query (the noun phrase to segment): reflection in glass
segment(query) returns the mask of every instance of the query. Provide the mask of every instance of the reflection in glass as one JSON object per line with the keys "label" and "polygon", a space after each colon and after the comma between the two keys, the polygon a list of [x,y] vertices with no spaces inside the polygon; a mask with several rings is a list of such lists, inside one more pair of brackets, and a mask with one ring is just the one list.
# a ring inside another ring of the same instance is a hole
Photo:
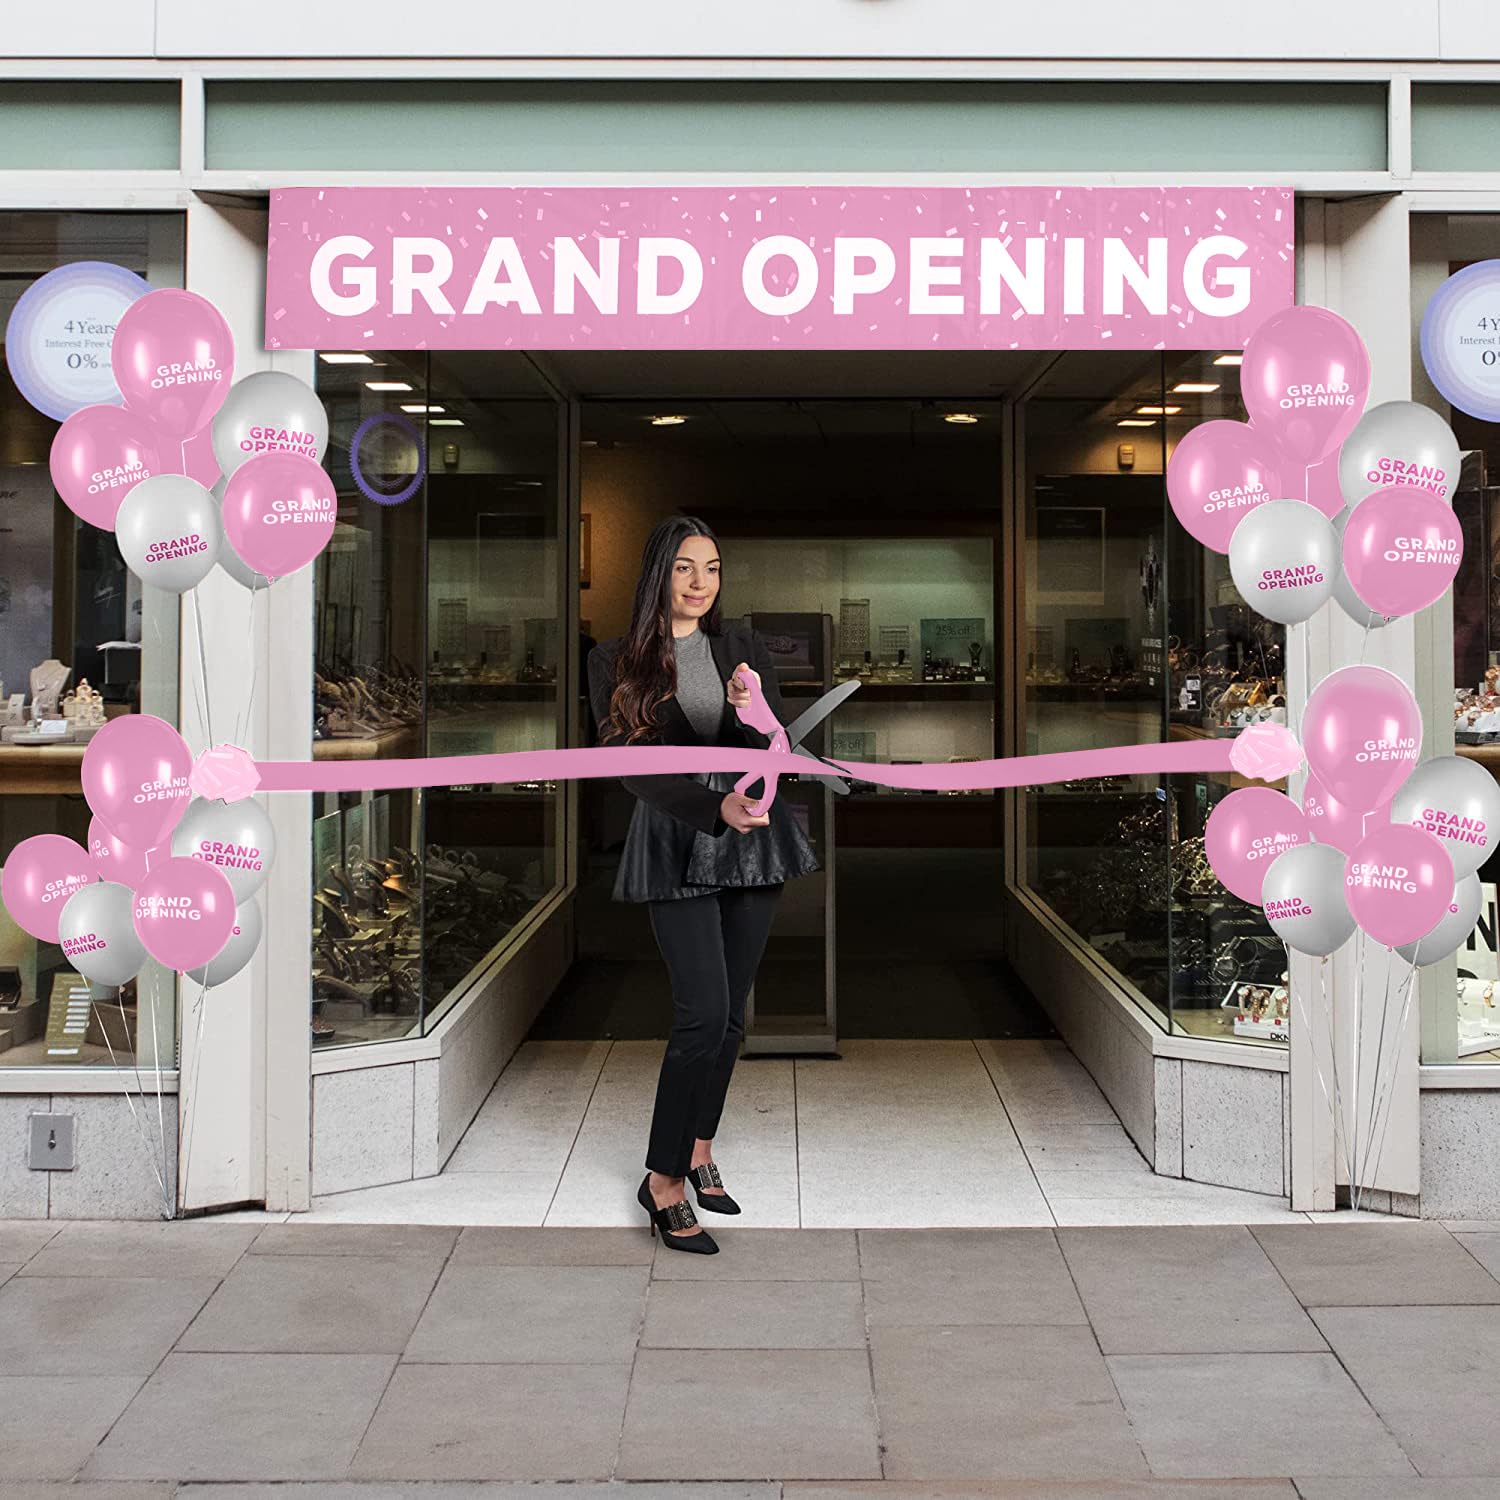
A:
{"label": "reflection in glass", "polygon": [[[340,524],[315,573],[315,758],[351,759],[470,755],[555,747],[562,742],[557,684],[561,674],[559,406],[520,356],[371,352],[374,365],[318,364],[318,385],[330,415],[329,466],[340,489]],[[314,1041],[326,1046],[420,1033],[556,883],[560,801],[552,782],[318,796],[314,844]]]}

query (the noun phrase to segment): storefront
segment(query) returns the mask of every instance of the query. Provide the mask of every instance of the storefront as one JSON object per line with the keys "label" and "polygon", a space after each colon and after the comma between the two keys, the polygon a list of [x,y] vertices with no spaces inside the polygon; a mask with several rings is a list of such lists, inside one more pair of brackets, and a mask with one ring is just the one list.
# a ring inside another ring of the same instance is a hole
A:
{"label": "storefront", "polygon": [[[60,507],[32,502],[28,568],[50,584],[51,634],[38,598],[0,650],[7,694],[47,657],[104,686],[106,706],[175,715],[194,746],[245,723],[238,740],[265,760],[429,756],[586,743],[581,661],[591,641],[619,633],[640,537],[658,513],[701,506],[742,562],[736,611],[780,619],[793,682],[863,676],[860,709],[836,725],[844,754],[878,760],[966,758],[1221,735],[1302,704],[1308,679],[1360,654],[1361,632],[1331,610],[1286,631],[1251,622],[1226,572],[1171,521],[1162,479],[1171,444],[1200,420],[1240,414],[1234,336],[1170,341],[945,338],[931,351],[869,331],[792,351],[652,348],[645,338],[525,344],[388,336],[378,311],[335,340],[266,345],[267,280],[287,251],[271,188],[434,183],[717,191],[835,187],[1064,194],[1094,184],[1279,184],[1296,197],[1284,234],[1292,278],[1266,294],[1332,306],[1356,323],[1373,356],[1375,401],[1414,395],[1449,413],[1423,378],[1414,335],[1429,292],[1456,266],[1495,254],[1500,193],[1471,153],[1490,87],[1312,62],[1279,79],[1228,63],[1213,90],[1171,83],[1052,84],[1038,131],[1039,85],[1017,81],[766,83],[714,94],[679,78],[549,82],[469,81],[406,64],[373,98],[357,67],[297,67],[273,81],[252,65],[226,63],[114,80],[75,104],[64,68],[0,86],[0,118],[22,149],[0,177],[8,295],[61,262],[100,259],[212,297],[236,333],[238,369],[284,368],[313,382],[329,414],[341,528],[318,568],[278,584],[270,608],[217,574],[200,587],[205,675],[195,613],[120,598]],[[195,1090],[189,1149],[166,1127],[181,1208],[306,1207],[314,1193],[435,1174],[545,1002],[597,939],[615,808],[598,788],[542,784],[269,798],[282,857],[265,894],[265,950],[198,1026],[196,987],[183,983],[177,1056],[160,1055],[166,1100]],[[873,903],[893,860],[941,850],[958,886],[1158,1172],[1333,1206],[1339,1178],[1314,1037],[1288,1027],[1276,996],[1287,960],[1258,917],[1203,876],[1201,826],[1228,778],[1120,778],[949,800],[798,789],[833,874],[783,917],[787,1004],[756,1019],[767,1045],[817,1047],[863,1021],[835,933],[843,888]],[[126,1042],[154,1088],[149,1032],[173,1033],[171,976],[142,982],[134,1007],[94,1006],[83,1050],[47,1059],[47,1024],[68,981],[59,956],[7,935],[0,970],[15,968],[18,1018],[0,1055],[0,1126],[12,1141],[40,1108],[78,1116],[79,1165],[70,1175],[4,1167],[4,1214],[150,1216],[161,1201],[113,1063]],[[1483,1144],[1500,1117],[1500,1072],[1477,1012],[1495,960],[1474,956],[1476,991],[1456,1007],[1454,965],[1424,972],[1420,1023],[1406,1040],[1380,1180],[1395,1210],[1444,1217],[1492,1215],[1500,1204],[1500,1161]],[[1451,749],[1453,693],[1489,668],[1488,611],[1459,598],[1460,628],[1441,607],[1372,635],[1365,655],[1416,682],[1431,754]],[[0,746],[0,836],[82,831],[67,747]],[[53,428],[6,388],[0,403],[0,460],[20,493],[37,480]],[[1472,458],[1462,497],[1488,559],[1491,429],[1458,430]],[[1340,958],[1328,983],[1335,1016],[1350,1025],[1354,974]],[[95,651],[114,638],[135,649],[133,677]],[[1299,959],[1289,981],[1308,995],[1323,979]],[[359,296],[356,254],[331,292]],[[891,905],[870,926],[912,918]]]}

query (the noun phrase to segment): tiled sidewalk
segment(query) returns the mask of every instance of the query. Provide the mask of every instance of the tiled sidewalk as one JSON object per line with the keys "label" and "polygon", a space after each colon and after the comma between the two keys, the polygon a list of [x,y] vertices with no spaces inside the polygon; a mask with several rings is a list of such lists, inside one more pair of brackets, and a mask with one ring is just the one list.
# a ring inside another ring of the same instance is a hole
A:
{"label": "tiled sidewalk", "polygon": [[1500,1225],[1448,1229],[1423,1223],[973,1230],[720,1230],[721,1255],[696,1258],[657,1249],[644,1230],[224,1223],[58,1224],[0,1222],[0,1499],[147,1500],[189,1481],[208,1500],[274,1500],[243,1481],[319,1481],[318,1500],[412,1500],[411,1480],[488,1482],[484,1488],[421,1489],[422,1500],[471,1500],[551,1493],[518,1482],[551,1480],[569,1500],[871,1495],[1110,1500],[1489,1500],[1500,1493],[1493,1393],[1500,1388]]}

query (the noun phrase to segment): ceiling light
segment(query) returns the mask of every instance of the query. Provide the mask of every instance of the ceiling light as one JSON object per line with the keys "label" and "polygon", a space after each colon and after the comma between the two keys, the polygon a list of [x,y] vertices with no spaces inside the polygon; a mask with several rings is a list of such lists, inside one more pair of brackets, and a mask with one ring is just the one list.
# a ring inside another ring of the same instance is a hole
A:
{"label": "ceiling light", "polygon": [[1171,388],[1171,394],[1208,394],[1217,391],[1220,387],[1218,382],[1190,382],[1180,382]]}
{"label": "ceiling light", "polygon": [[1215,366],[1238,366],[1242,364],[1244,354],[1238,353],[1226,353],[1217,357],[1213,362]]}
{"label": "ceiling light", "polygon": [[1144,416],[1150,416],[1175,415],[1181,413],[1182,407],[1175,405],[1144,405],[1136,408],[1137,415]]}
{"label": "ceiling light", "polygon": [[410,383],[402,381],[366,381],[365,388],[374,392],[409,392],[414,389]]}
{"label": "ceiling light", "polygon": [[649,420],[651,425],[659,427],[682,425],[688,420],[687,415],[677,414],[653,415]]}
{"label": "ceiling light", "polygon": [[323,352],[318,356],[322,361],[331,365],[354,364],[374,364],[373,359],[368,354],[360,352]]}
{"label": "ceiling light", "polygon": [[948,423],[956,425],[972,425],[978,423],[980,419],[979,415],[971,412],[950,412],[944,414],[943,420]]}
{"label": "ceiling light", "polygon": [[461,419],[449,417],[439,417],[431,420],[429,425],[435,427],[441,426],[446,427],[459,427],[465,425]]}
{"label": "ceiling light", "polygon": [[446,409],[440,405],[426,405],[418,403],[416,404],[402,404],[400,410],[405,413],[412,414],[424,414],[433,415],[442,414]]}
{"label": "ceiling light", "polygon": [[1125,418],[1117,421],[1117,427],[1148,428],[1156,425],[1152,419]]}

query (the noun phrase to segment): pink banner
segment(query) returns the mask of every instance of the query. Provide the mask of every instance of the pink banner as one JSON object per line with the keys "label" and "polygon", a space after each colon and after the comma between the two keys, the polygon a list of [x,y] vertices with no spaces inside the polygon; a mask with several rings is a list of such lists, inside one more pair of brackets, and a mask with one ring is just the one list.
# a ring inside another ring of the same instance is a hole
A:
{"label": "pink banner", "polygon": [[273,192],[268,247],[266,348],[631,349],[857,349],[1240,348],[1263,319],[1294,302],[1293,193],[1287,188],[944,187],[725,187],[297,188]]}

